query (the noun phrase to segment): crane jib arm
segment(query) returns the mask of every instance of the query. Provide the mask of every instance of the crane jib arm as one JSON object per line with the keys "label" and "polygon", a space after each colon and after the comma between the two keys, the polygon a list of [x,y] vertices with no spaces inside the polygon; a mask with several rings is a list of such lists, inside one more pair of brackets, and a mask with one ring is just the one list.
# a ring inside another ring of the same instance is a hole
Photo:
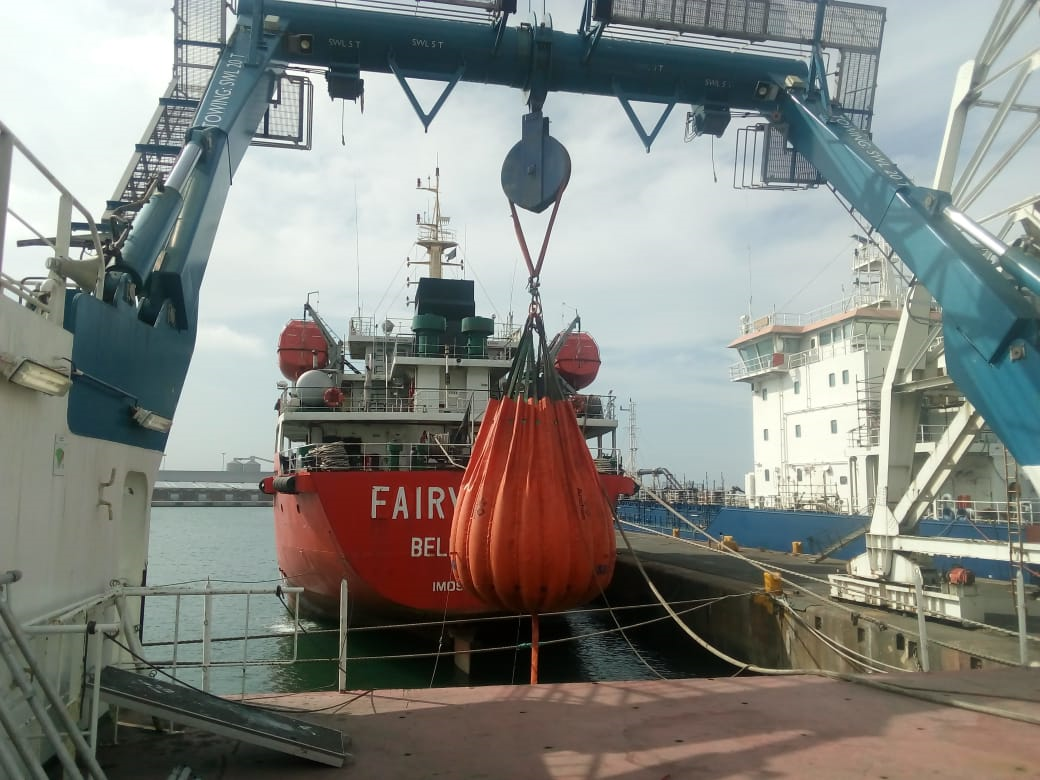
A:
{"label": "crane jib arm", "polygon": [[122,265],[141,279],[145,301],[141,308],[141,319],[155,323],[163,306],[172,305],[175,324],[180,330],[194,330],[197,318],[198,292],[232,179],[268,106],[270,97],[283,68],[272,64],[272,55],[283,30],[271,23],[257,39],[254,27],[239,25],[217,62],[184,147],[162,189],[140,210],[123,253]]}
{"label": "crane jib arm", "polygon": [[[106,268],[104,300],[85,293],[69,296],[65,326],[77,334],[96,334],[74,339],[72,358],[75,380],[69,393],[69,429],[78,435],[112,440],[152,450],[163,450],[193,352],[197,329],[199,292],[232,178],[268,105],[268,99],[282,70],[270,57],[282,31],[276,26],[261,33],[259,26],[239,26],[219,59],[188,138],[167,179],[140,210],[119,253]],[[165,429],[138,425],[130,412],[145,413],[166,422]]]}
{"label": "crane jib arm", "polygon": [[[755,91],[762,81],[782,82],[786,76],[807,77],[808,66],[799,59],[602,38],[591,53],[589,37],[525,24],[498,30],[495,25],[304,3],[265,1],[262,10],[269,17],[276,17],[287,30],[275,58],[308,66],[329,68],[332,74],[389,73],[396,71],[422,78],[448,81],[460,74],[463,81],[526,89],[603,95],[634,100],[716,105],[743,110],[762,110],[762,96]],[[257,0],[239,0],[239,15],[250,14],[257,7]],[[309,42],[304,54],[297,45],[303,36]]]}
{"label": "crane jib arm", "polygon": [[822,175],[876,228],[942,307],[944,344],[948,373],[1022,465],[1040,465],[1040,415],[1036,414],[1040,372],[1037,314],[1032,303],[944,213],[950,199],[946,193],[915,186],[870,139],[839,113],[832,115],[822,109],[814,97],[782,92],[782,118],[790,144],[816,166]]}

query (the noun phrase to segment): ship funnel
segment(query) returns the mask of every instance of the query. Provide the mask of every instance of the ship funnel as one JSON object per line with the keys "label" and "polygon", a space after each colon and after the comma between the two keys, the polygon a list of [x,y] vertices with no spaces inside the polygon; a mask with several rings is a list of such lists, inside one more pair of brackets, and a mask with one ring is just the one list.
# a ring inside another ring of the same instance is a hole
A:
{"label": "ship funnel", "polygon": [[83,290],[94,291],[97,287],[102,267],[102,262],[100,258],[82,261],[59,258],[48,258],[46,264],[47,268],[62,277],[71,280]]}

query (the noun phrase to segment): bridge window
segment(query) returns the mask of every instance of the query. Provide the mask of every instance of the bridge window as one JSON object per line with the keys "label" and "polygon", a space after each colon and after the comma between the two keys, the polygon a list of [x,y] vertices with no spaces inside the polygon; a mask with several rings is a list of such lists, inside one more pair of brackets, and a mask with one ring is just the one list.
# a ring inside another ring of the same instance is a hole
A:
{"label": "bridge window", "polygon": [[838,430],[837,420],[830,420],[830,429],[832,434],[837,434]]}
{"label": "bridge window", "polygon": [[829,387],[836,387],[836,377],[835,373],[830,373],[828,376],[828,383]]}
{"label": "bridge window", "polygon": [[761,397],[763,401],[767,400],[768,394],[768,388],[767,388],[763,386],[761,390]]}
{"label": "bridge window", "polygon": [[848,477],[844,475],[843,475],[839,477],[839,484],[843,485],[847,485],[848,483]]}
{"label": "bridge window", "polygon": [[770,480],[770,473],[769,469],[765,469],[764,472],[764,481],[769,482]]}
{"label": "bridge window", "polygon": [[796,423],[795,428],[795,437],[797,438],[801,438],[801,425]]}
{"label": "bridge window", "polygon": [[767,429],[763,429],[763,441],[768,441],[769,439],[769,430]]}
{"label": "bridge window", "polygon": [[803,473],[802,469],[798,468],[800,469],[796,469],[796,481],[800,483],[803,479]]}
{"label": "bridge window", "polygon": [[751,362],[760,360],[772,354],[771,342],[763,339],[738,349],[738,353],[744,362]]}
{"label": "bridge window", "polygon": [[800,381],[798,380],[794,380],[793,385],[793,390],[794,394],[800,394]]}
{"label": "bridge window", "polygon": [[823,331],[819,334],[820,342],[820,346],[828,346],[831,342],[831,331]]}
{"label": "bridge window", "polygon": [[848,370],[842,370],[842,384],[846,385],[849,384],[850,376]]}

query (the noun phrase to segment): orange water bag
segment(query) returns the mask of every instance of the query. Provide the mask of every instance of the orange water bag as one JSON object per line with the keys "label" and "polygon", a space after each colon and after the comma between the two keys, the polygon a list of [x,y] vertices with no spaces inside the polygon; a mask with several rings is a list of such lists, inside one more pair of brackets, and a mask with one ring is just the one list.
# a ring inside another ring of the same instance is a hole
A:
{"label": "orange water bag", "polygon": [[[546,353],[543,330],[541,352],[535,360],[532,343],[521,344],[506,398],[489,401],[457,498],[451,529],[450,552],[454,574],[463,587],[491,606],[510,611],[537,614],[574,607],[594,599],[607,587],[613,574],[616,550],[612,511],[569,399],[565,398]],[[540,316],[536,324],[528,323],[524,339],[541,326]]]}

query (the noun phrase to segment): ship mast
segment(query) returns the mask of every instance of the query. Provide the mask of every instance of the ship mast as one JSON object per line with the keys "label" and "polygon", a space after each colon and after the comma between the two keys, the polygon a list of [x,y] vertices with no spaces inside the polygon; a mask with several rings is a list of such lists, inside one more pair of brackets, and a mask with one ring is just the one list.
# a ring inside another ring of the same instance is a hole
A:
{"label": "ship mast", "polygon": [[418,231],[417,245],[424,247],[428,258],[424,261],[411,261],[410,264],[430,266],[429,278],[442,278],[442,268],[448,266],[462,267],[461,261],[457,263],[449,262],[455,257],[457,244],[455,240],[455,231],[447,227],[451,217],[442,216],[439,199],[439,166],[436,166],[433,183],[428,178],[425,187],[419,177],[417,181],[417,189],[434,193],[434,206],[432,214],[415,215]]}

